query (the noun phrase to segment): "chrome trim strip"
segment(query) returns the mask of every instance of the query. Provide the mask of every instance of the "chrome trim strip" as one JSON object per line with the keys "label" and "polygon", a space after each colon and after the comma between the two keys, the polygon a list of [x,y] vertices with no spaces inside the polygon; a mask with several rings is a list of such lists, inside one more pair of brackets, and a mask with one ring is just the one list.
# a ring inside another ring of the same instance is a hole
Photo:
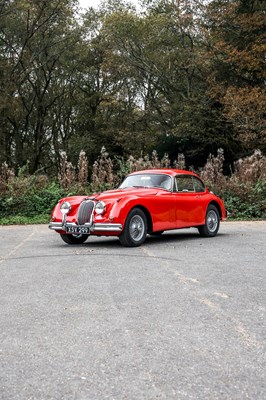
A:
{"label": "chrome trim strip", "polygon": [[65,226],[70,227],[76,227],[81,226],[89,228],[93,227],[92,226],[90,222],[87,222],[82,225],[79,225],[75,223],[67,222],[65,225]]}
{"label": "chrome trim strip", "polygon": [[92,231],[110,231],[121,232],[122,230],[122,224],[112,223],[95,223],[91,228]]}
{"label": "chrome trim strip", "polygon": [[[91,232],[97,231],[108,232],[121,232],[122,230],[122,224],[112,223],[98,223],[91,225],[90,223],[86,223],[82,226],[89,228]],[[63,226],[62,222],[50,222],[49,225],[49,229],[56,230],[66,230],[66,227],[77,227],[80,226],[75,223],[66,222]]]}
{"label": "chrome trim strip", "polygon": [[65,228],[62,223],[63,222],[50,222],[48,226],[50,228],[48,229],[57,230],[65,230]]}

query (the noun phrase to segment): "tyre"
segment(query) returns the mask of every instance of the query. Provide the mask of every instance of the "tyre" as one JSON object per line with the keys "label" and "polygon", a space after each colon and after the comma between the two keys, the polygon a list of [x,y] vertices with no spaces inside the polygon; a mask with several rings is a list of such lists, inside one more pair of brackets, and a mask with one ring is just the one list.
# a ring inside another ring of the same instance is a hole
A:
{"label": "tyre", "polygon": [[145,241],[147,233],[147,219],[144,212],[138,208],[133,208],[129,213],[126,220],[123,232],[119,237],[119,239],[122,245],[128,247],[136,247],[141,245]]}
{"label": "tyre", "polygon": [[220,224],[220,218],[219,213],[217,209],[214,205],[210,205],[207,209],[206,215],[205,224],[197,228],[201,236],[206,237],[215,237],[218,232]]}
{"label": "tyre", "polygon": [[85,234],[76,235],[68,234],[60,234],[61,237],[64,242],[68,244],[80,244],[84,243],[87,239],[89,235]]}

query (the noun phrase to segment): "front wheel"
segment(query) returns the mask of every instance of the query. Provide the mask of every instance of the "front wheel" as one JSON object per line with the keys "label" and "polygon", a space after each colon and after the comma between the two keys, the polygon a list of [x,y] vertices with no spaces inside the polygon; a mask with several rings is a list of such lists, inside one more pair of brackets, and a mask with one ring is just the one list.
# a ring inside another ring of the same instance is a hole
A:
{"label": "front wheel", "polygon": [[61,237],[64,242],[68,244],[80,244],[84,243],[87,239],[89,235],[85,234],[76,235],[68,234],[60,234]]}
{"label": "front wheel", "polygon": [[120,242],[123,246],[130,247],[136,247],[141,245],[145,241],[147,233],[147,219],[144,212],[140,208],[135,208],[130,211],[127,217],[125,224],[124,229],[122,233],[119,237]]}
{"label": "front wheel", "polygon": [[210,205],[207,209],[206,215],[205,224],[197,228],[201,236],[206,237],[215,237],[218,232],[220,224],[220,218],[219,213],[217,209],[214,205]]}

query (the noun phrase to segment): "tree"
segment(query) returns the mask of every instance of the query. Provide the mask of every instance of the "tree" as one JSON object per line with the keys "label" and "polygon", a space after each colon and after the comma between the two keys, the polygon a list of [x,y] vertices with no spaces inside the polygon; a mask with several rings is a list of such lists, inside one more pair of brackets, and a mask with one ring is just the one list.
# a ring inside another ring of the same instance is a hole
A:
{"label": "tree", "polygon": [[265,80],[265,13],[263,9],[263,1],[257,0],[252,1],[240,0],[229,1],[223,0],[216,0],[210,2],[207,8],[207,17],[206,21],[207,33],[206,37],[209,41],[209,56],[211,60],[208,80],[211,86],[210,92],[213,99],[220,103],[224,116],[233,125],[236,137],[242,142],[243,151],[250,151],[257,147],[265,151],[266,147],[265,111],[266,107]]}
{"label": "tree", "polygon": [[18,0],[14,2],[5,2],[2,9],[3,16],[0,28],[0,44],[2,51],[1,62],[4,66],[5,76],[1,78],[2,93],[5,92],[5,113],[3,125],[10,136],[9,147],[6,153],[6,158],[12,160],[18,167],[23,165],[29,159],[31,172],[36,171],[41,165],[45,167],[48,163],[44,160],[51,149],[50,144],[54,134],[54,111],[60,100],[67,95],[66,87],[72,78],[65,74],[67,68],[64,63],[71,54],[78,39],[75,29],[75,23],[73,9],[76,1],[67,0],[51,2],[44,0],[38,1]]}
{"label": "tree", "polygon": [[139,15],[126,10],[113,13],[105,18],[101,34],[105,36],[109,51],[108,59],[112,76],[117,83],[120,104],[115,103],[119,108],[125,110],[124,115],[119,112],[120,122],[115,118],[115,127],[122,127],[117,133],[117,141],[122,144],[126,151],[132,151],[132,147],[139,152],[140,146],[145,150],[150,152],[152,146],[158,149],[160,153],[169,152],[173,158],[180,152],[184,152],[190,162],[199,164],[204,162],[209,152],[213,152],[218,147],[226,147],[231,140],[231,133],[230,125],[225,123],[225,119],[208,93],[204,64],[204,58],[198,22],[202,11],[196,6],[197,2],[180,1],[176,2],[161,1],[150,4],[145,15]]}
{"label": "tree", "polygon": [[259,0],[214,0],[210,1],[190,0],[145,0],[146,8],[139,12],[132,5],[121,0],[106,0],[98,10],[90,9],[82,16],[77,14],[77,0],[18,0],[0,2],[0,163],[6,161],[17,169],[29,161],[30,172],[35,173],[40,167],[52,174],[59,168],[60,152],[65,151],[72,163],[76,164],[81,150],[86,152],[91,167],[103,145],[111,155],[138,156],[156,149],[161,158],[166,151],[173,160],[180,153],[184,153],[188,163],[197,166],[203,165],[209,153],[215,153],[219,147],[224,148],[226,159],[232,159],[258,147],[265,151],[265,114],[264,25],[265,17]]}

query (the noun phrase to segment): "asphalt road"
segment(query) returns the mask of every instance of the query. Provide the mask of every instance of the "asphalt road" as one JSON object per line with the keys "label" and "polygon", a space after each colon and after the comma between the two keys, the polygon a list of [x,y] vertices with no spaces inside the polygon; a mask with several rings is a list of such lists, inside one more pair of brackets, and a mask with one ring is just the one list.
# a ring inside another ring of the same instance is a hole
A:
{"label": "asphalt road", "polygon": [[161,238],[149,237],[141,248],[123,248],[116,238],[91,238],[83,245],[68,246],[58,236],[44,225],[0,227],[0,399],[55,400],[95,400],[112,399],[116,400],[167,399],[223,400],[266,399],[266,331],[265,327],[266,295],[265,291],[266,273],[266,222],[226,222],[221,225],[220,234],[215,238],[203,239],[193,229],[166,233]]}

